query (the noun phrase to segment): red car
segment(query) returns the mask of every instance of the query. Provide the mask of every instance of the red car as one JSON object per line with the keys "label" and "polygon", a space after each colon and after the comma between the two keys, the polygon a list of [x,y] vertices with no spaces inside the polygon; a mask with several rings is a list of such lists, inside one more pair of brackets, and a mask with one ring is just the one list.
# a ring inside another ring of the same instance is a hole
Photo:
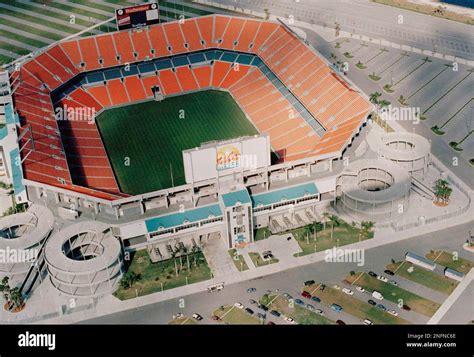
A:
{"label": "red car", "polygon": [[306,298],[311,299],[311,294],[307,293],[309,292],[303,291],[301,294],[302,296]]}

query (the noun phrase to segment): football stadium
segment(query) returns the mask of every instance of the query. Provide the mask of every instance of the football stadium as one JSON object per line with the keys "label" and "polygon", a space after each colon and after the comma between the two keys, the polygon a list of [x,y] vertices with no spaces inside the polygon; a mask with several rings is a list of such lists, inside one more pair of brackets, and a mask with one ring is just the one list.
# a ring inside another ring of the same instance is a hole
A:
{"label": "football stadium", "polygon": [[[365,95],[339,75],[324,58],[282,22],[215,14],[58,41],[19,63],[1,78],[8,89],[4,106],[7,127],[16,138],[13,143],[3,146],[3,158],[6,167],[10,167],[17,202],[27,202],[33,199],[53,202],[60,217],[67,219],[92,219],[108,223],[124,249],[147,249],[153,262],[168,259],[173,253],[173,246],[180,244],[200,245],[217,233],[229,249],[253,242],[255,229],[267,226],[274,233],[310,223],[318,216],[318,206],[335,200],[337,180],[331,173],[333,162],[340,159],[367,121],[372,106]],[[73,295],[74,287],[58,287],[62,292]],[[80,226],[86,231],[88,221],[83,221]],[[51,240],[64,242],[67,236]]]}

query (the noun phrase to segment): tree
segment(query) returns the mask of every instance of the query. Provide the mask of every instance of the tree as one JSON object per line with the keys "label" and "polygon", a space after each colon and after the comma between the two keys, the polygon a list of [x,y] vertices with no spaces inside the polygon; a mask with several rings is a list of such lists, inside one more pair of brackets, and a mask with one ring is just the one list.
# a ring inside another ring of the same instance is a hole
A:
{"label": "tree", "polygon": [[120,286],[125,289],[131,288],[135,283],[141,280],[141,275],[136,273],[132,271],[129,271],[123,276],[120,282]]}
{"label": "tree", "polygon": [[270,18],[270,12],[268,8],[265,8],[264,11],[265,15],[265,19],[267,22]]}
{"label": "tree", "polygon": [[360,233],[366,238],[368,238],[373,229],[375,225],[375,223],[371,221],[365,221],[361,222],[361,228]]}
{"label": "tree", "polygon": [[435,183],[434,189],[435,199],[436,197],[436,202],[439,202],[447,204],[449,201],[450,197],[452,193],[452,189],[448,181],[443,179],[438,179]]}
{"label": "tree", "polygon": [[23,296],[19,289],[20,288],[14,287],[16,288],[11,289],[10,294],[11,299],[11,303],[13,304],[14,309],[17,309],[21,308],[24,302]]}
{"label": "tree", "polygon": [[339,37],[341,28],[339,23],[337,22],[335,22],[335,36],[338,37]]}
{"label": "tree", "polygon": [[9,277],[4,277],[0,283],[0,291],[4,298],[9,309],[17,309],[23,306],[24,300],[23,296],[18,287],[14,287],[16,288],[11,288],[9,282]]}
{"label": "tree", "polygon": [[379,104],[379,98],[383,95],[379,92],[372,92],[369,97],[369,101],[374,104],[377,105]]}
{"label": "tree", "polygon": [[340,224],[339,218],[338,217],[334,215],[330,215],[329,218],[330,223],[331,221],[331,239],[333,239],[334,231],[335,226],[339,226]]}
{"label": "tree", "polygon": [[11,302],[11,288],[9,284],[9,277],[4,277],[0,283],[0,292],[2,293],[3,297],[8,304],[12,303]]}

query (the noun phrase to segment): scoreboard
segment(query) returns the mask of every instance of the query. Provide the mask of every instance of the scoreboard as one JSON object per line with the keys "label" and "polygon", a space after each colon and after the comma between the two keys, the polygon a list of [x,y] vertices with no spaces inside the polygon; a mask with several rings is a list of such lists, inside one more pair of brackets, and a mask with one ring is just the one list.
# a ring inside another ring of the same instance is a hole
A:
{"label": "scoreboard", "polygon": [[159,23],[159,9],[157,3],[149,3],[141,5],[118,9],[117,8],[115,12],[116,16],[117,27],[119,31],[122,30],[141,27]]}

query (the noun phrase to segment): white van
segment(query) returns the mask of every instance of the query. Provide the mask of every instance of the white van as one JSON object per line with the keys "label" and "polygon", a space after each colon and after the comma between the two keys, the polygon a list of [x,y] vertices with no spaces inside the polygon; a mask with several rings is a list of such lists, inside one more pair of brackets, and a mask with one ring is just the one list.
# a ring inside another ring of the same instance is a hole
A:
{"label": "white van", "polygon": [[208,286],[207,290],[209,291],[207,292],[221,291],[224,287],[224,283],[218,283],[220,284],[211,285],[213,286]]}
{"label": "white van", "polygon": [[372,295],[375,299],[379,300],[383,300],[384,299],[383,295],[379,292],[375,291],[373,291]]}

